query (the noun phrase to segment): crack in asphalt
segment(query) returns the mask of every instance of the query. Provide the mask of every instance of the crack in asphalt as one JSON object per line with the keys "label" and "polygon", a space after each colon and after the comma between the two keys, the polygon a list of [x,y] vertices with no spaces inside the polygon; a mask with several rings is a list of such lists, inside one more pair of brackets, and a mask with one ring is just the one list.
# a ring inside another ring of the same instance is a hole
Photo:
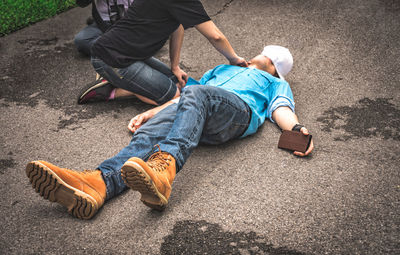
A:
{"label": "crack in asphalt", "polygon": [[214,17],[226,11],[226,9],[230,7],[230,5],[236,0],[230,0],[226,2],[220,10],[219,10],[214,14],[210,15],[210,17]]}

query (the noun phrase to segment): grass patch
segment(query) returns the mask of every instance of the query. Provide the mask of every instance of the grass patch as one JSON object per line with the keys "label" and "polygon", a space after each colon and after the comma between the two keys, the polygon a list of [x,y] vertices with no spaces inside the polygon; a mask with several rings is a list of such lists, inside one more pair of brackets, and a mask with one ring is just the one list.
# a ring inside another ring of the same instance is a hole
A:
{"label": "grass patch", "polygon": [[53,16],[70,8],[75,6],[75,0],[0,0],[0,36],[2,36],[39,21]]}

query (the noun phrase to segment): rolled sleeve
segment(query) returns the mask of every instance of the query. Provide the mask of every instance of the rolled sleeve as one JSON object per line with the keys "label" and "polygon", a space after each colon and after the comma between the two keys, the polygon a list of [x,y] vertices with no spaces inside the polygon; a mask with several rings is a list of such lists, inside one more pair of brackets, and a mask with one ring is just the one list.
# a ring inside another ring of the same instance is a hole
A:
{"label": "rolled sleeve", "polygon": [[279,107],[289,107],[294,113],[295,111],[295,105],[294,101],[290,98],[286,96],[277,96],[271,103],[268,108],[267,111],[267,118],[269,118],[271,122],[275,123],[274,122],[274,120],[272,118],[272,113]]}

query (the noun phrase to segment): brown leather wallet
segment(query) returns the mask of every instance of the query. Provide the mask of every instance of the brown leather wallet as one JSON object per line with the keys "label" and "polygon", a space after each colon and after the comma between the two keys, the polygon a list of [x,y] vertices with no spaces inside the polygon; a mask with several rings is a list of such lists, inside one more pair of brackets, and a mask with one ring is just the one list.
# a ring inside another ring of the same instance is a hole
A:
{"label": "brown leather wallet", "polygon": [[309,146],[311,141],[312,135],[305,135],[300,132],[296,131],[283,130],[278,143],[278,148],[291,150],[292,151],[306,152]]}

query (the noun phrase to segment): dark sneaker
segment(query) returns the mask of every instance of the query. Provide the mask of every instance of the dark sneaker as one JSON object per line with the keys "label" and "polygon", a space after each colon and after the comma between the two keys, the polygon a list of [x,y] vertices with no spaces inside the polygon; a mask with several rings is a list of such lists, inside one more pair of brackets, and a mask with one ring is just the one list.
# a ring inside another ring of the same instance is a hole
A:
{"label": "dark sneaker", "polygon": [[84,104],[93,101],[108,101],[110,97],[111,93],[115,87],[111,85],[108,81],[100,77],[95,81],[88,84],[86,86],[81,92],[78,98],[78,104]]}

